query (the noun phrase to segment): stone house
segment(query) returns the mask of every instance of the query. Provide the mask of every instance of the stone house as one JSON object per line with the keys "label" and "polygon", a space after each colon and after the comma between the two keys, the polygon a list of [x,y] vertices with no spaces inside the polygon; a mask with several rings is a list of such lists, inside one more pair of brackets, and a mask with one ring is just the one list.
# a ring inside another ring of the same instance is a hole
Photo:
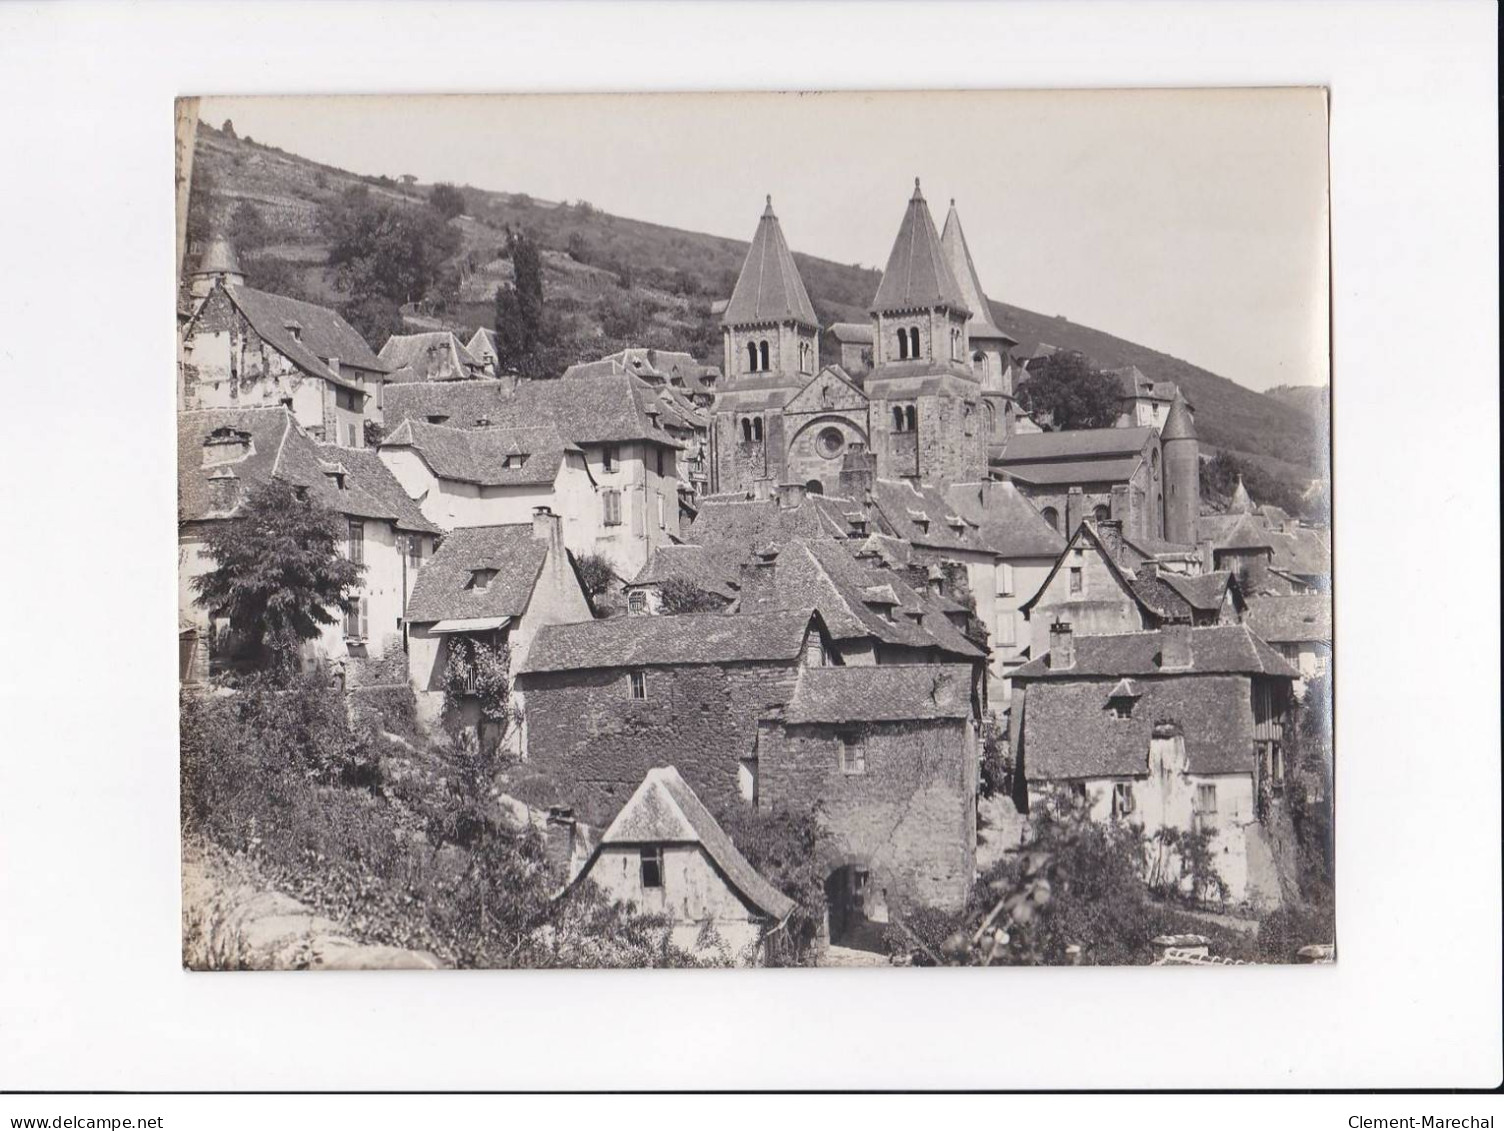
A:
{"label": "stone house", "polygon": [[[1149,427],[1162,429],[1179,391],[1175,382],[1151,380],[1134,365],[1104,371],[1106,375],[1120,383],[1119,414],[1116,427]],[[1187,408],[1194,412],[1193,405]]]}
{"label": "stone house", "polygon": [[835,647],[820,615],[806,610],[737,615],[632,616],[544,627],[537,633],[516,682],[527,701],[526,744],[529,763],[558,783],[561,799],[589,824],[606,825],[652,767],[670,761],[714,811],[753,800],[759,718],[790,700],[801,668],[829,664]]}
{"label": "stone house", "polygon": [[[454,641],[465,640],[509,648],[512,673],[520,669],[541,626],[591,620],[591,609],[566,550],[560,517],[540,505],[530,523],[454,529],[418,574],[408,606],[408,673],[416,693],[420,720],[430,724],[439,720],[445,707],[446,669]],[[465,704],[465,724],[474,726],[479,716],[475,703]],[[516,707],[525,707],[522,696],[513,694]]]}
{"label": "stone house", "polygon": [[[1275,903],[1280,897],[1277,838],[1268,829],[1286,781],[1285,735],[1296,670],[1244,625],[1199,628],[1171,623],[1157,631],[1080,637],[1067,625],[1054,626],[1049,651],[1015,672],[1014,762],[1033,802],[1050,787],[1065,787],[1082,798],[1094,820],[1121,819],[1140,826],[1152,838],[1162,829],[1210,832],[1212,853],[1232,903]],[[1163,852],[1150,866],[1168,866],[1173,877],[1178,863]]]}
{"label": "stone house", "polygon": [[[388,440],[382,458],[391,458],[401,422],[408,420],[462,430],[552,428],[566,444],[562,476],[551,487],[533,484],[537,493],[507,492],[456,506],[456,520],[481,526],[526,520],[533,505],[549,505],[563,518],[566,545],[576,554],[599,553],[609,559],[620,578],[635,577],[657,547],[677,541],[680,529],[678,445],[663,426],[651,387],[628,373],[537,381],[489,380],[393,384],[388,391]],[[426,490],[421,456],[402,457],[403,470],[393,469],[411,490]],[[507,471],[527,472],[527,466],[499,469],[477,448],[483,474],[494,478]]]}
{"label": "stone house", "polygon": [[381,349],[380,358],[388,366],[394,383],[465,380],[486,377],[486,364],[463,344],[454,333],[447,331],[434,331],[415,334],[390,336]]}
{"label": "stone house", "polygon": [[331,670],[352,686],[405,680],[404,629],[408,602],[419,568],[432,555],[440,530],[424,516],[372,451],[316,443],[299,428],[289,409],[275,408],[194,410],[178,414],[180,676],[187,682],[200,682],[228,657],[227,623],[195,604],[192,579],[215,568],[203,541],[209,525],[234,520],[243,501],[257,486],[276,478],[319,500],[341,516],[345,525],[345,554],[365,565],[354,611],[327,625],[305,651],[305,664]]}
{"label": "stone house", "polygon": [[466,349],[482,366],[484,376],[495,377],[499,375],[498,359],[499,357],[494,330],[480,326],[465,344]]}
{"label": "stone house", "polygon": [[651,768],[635,791],[619,810],[570,886],[590,881],[611,901],[624,903],[640,913],[669,919],[669,942],[683,950],[704,955],[724,954],[738,965],[756,965],[770,939],[786,922],[796,906],[753,868],[673,765]]}
{"label": "stone house", "polygon": [[309,435],[350,448],[365,447],[365,421],[382,421],[383,388],[389,376],[389,366],[374,355],[358,333],[335,310],[245,287],[237,274],[218,276],[181,329],[179,410],[286,407]]}
{"label": "stone house", "polygon": [[1247,624],[1254,633],[1277,650],[1300,672],[1300,678],[1295,688],[1298,695],[1304,696],[1306,682],[1330,671],[1332,656],[1332,607],[1330,595],[1325,592],[1282,596],[1256,595],[1248,600]]}
{"label": "stone house", "polygon": [[870,667],[811,667],[800,672],[791,700],[781,714],[761,721],[756,754],[755,804],[763,808],[817,806],[831,843],[820,866],[827,875],[831,941],[859,940],[866,925],[888,923],[891,916],[920,905],[952,910],[963,908],[975,875],[979,688],[970,665],[944,664]]}
{"label": "stone house", "polygon": [[1241,623],[1245,607],[1241,588],[1232,572],[1220,571],[1191,578],[1160,569],[1155,561],[1141,562],[1135,570],[1123,564],[1122,533],[1114,520],[1082,524],[1035,592],[1019,608],[1030,627],[1031,655],[1040,656],[1048,649],[1051,627],[1058,622],[1070,623],[1078,637],[1140,632],[1178,621],[1199,626]]}

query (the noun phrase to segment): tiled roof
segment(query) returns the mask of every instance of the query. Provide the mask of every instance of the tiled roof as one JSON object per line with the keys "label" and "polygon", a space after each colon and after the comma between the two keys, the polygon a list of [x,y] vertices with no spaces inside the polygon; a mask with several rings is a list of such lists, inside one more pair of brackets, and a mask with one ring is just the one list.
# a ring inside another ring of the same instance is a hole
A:
{"label": "tiled roof", "polygon": [[727,326],[792,321],[814,328],[818,326],[818,321],[771,204],[770,196],[721,322]]}
{"label": "tiled roof", "polygon": [[1210,612],[1218,609],[1222,606],[1228,588],[1237,584],[1231,571],[1217,571],[1193,577],[1161,571],[1159,577],[1162,582],[1172,588],[1187,604],[1196,609]]}
{"label": "tiled roof", "polygon": [[1177,393],[1168,414],[1161,432],[1161,441],[1196,438],[1196,431],[1191,413],[1183,397]]}
{"label": "tiled roof", "polygon": [[523,672],[536,673],[602,668],[785,660],[790,662],[799,655],[813,613],[808,609],[739,615],[689,614],[670,616],[629,616],[578,624],[543,627],[534,638]]}
{"label": "tiled roof", "polygon": [[1044,519],[1038,510],[1011,482],[953,484],[946,491],[946,501],[960,514],[978,525],[984,539],[1005,559],[1027,557],[1056,557],[1065,549],[1066,539]]}
{"label": "tiled roof", "polygon": [[1201,627],[1190,629],[1192,666],[1188,669],[1176,669],[1166,673],[1160,666],[1161,633],[1151,632],[1108,635],[1079,635],[1074,638],[1075,664],[1069,669],[1053,669],[1048,654],[1030,661],[1011,675],[1014,680],[1081,680],[1096,677],[1116,679],[1123,676],[1155,676],[1180,677],[1204,674],[1260,674],[1293,679],[1299,676],[1281,656],[1251,632],[1247,625]]}
{"label": "tiled roof", "polygon": [[740,565],[747,555],[741,548],[685,544],[672,544],[657,547],[648,561],[630,584],[636,586],[661,583],[672,578],[680,578],[691,582],[701,590],[730,599],[735,597],[740,583]]}
{"label": "tiled roof", "polygon": [[916,177],[915,188],[907,207],[871,308],[875,312],[943,306],[959,312],[976,313],[968,304],[941,248],[940,238]]}
{"label": "tiled roof", "polygon": [[[464,428],[432,424],[408,417],[385,438],[382,448],[411,447],[437,477],[484,486],[552,484],[556,479],[566,451],[577,451],[576,446],[564,440],[553,426]],[[508,458],[522,461],[516,466],[505,466]]]}
{"label": "tiled roof", "polygon": [[965,664],[923,664],[805,668],[800,673],[793,698],[785,711],[785,721],[792,724],[902,721],[968,718],[971,713],[971,669]]}
{"label": "tiled roof", "polygon": [[328,358],[338,358],[341,364],[382,373],[388,372],[391,367],[377,357],[357,331],[336,312],[328,308],[243,286],[227,286],[225,293],[246,318],[259,336],[307,372],[350,388],[361,389],[361,382],[334,372],[327,363]]}
{"label": "tiled roof", "polygon": [[495,331],[481,326],[466,344],[466,348],[474,358],[483,362],[494,362],[498,359]]}
{"label": "tiled roof", "polygon": [[979,553],[994,553],[998,549],[976,524],[958,511],[938,488],[931,485],[916,486],[907,480],[875,480],[871,489],[872,498],[884,521],[894,534],[917,545],[931,548]]}
{"label": "tiled roof", "polygon": [[1029,683],[1022,693],[1020,733],[1024,774],[1032,781],[1147,775],[1151,732],[1157,723],[1177,723],[1181,729],[1191,774],[1251,773],[1254,769],[1254,722],[1249,681],[1232,675],[1137,681],[1138,694],[1128,718],[1116,718],[1107,706],[1116,681],[1112,678]]}
{"label": "tiled roof", "polygon": [[242,274],[242,269],[231,244],[222,237],[214,237],[209,241],[192,268],[190,274]]}
{"label": "tiled roof", "polygon": [[656,379],[672,384],[679,385],[691,392],[708,392],[713,386],[706,383],[707,376],[720,374],[718,368],[703,364],[687,352],[663,350],[654,348],[628,347],[604,358],[600,361],[614,363],[625,371],[652,381]]}
{"label": "tiled roof", "polygon": [[784,507],[778,501],[707,497],[701,501],[695,521],[684,533],[685,542],[719,546],[736,546],[748,550],[758,549],[770,543],[795,538],[844,538],[850,530],[842,512],[860,509],[855,500],[826,496],[806,495],[800,506]]}
{"label": "tiled roof", "polygon": [[[406,615],[409,622],[422,623],[444,620],[495,617],[520,617],[526,610],[547,555],[547,544],[535,537],[531,523],[480,527],[460,527],[447,535],[436,553],[419,569]],[[483,588],[472,587],[475,570],[497,570]]]}
{"label": "tiled roof", "polygon": [[651,769],[602,835],[597,849],[581,875],[586,875],[604,845],[700,844],[721,874],[754,911],[775,922],[782,922],[795,908],[794,902],[775,888],[753,868],[673,766]]}
{"label": "tiled roof", "polygon": [[1249,598],[1246,622],[1251,630],[1261,638],[1272,643],[1319,642],[1331,643],[1332,638],[1332,610],[1330,594],[1317,593],[1285,596],[1257,596]]}
{"label": "tiled roof", "polygon": [[954,201],[952,201],[941,237],[941,245],[953,274],[960,287],[962,297],[972,314],[968,327],[969,336],[973,339],[1001,339],[1014,346],[1018,342],[996,326],[991,320],[991,309],[975,267]]}
{"label": "tiled roof", "polygon": [[476,376],[484,364],[468,350],[451,331],[434,331],[408,335],[393,335],[382,347],[380,358],[393,370],[409,371],[416,381],[438,381],[459,380]]}
{"label": "tiled roof", "polygon": [[423,421],[431,416],[447,418],[442,422],[454,427],[473,428],[483,418],[498,423],[508,410],[515,382],[504,379],[476,379],[467,381],[391,383],[384,388],[384,421],[389,432],[408,419]]}
{"label": "tiled roof", "polygon": [[1330,575],[1332,571],[1330,546],[1325,531],[1299,526],[1283,531],[1270,531],[1268,536],[1274,552],[1271,562],[1272,567],[1291,573],[1304,576],[1317,576]]}
{"label": "tiled roof", "polygon": [[[436,532],[372,451],[317,444],[298,427],[286,408],[194,410],[178,413],[178,476],[180,521],[230,518],[251,490],[275,478],[302,488],[336,512],[354,517],[392,521],[399,529]],[[203,467],[206,440],[222,429],[224,434],[239,434],[248,445],[247,455],[230,461]],[[220,476],[233,478],[237,485],[236,506],[226,509],[220,505],[217,481]]]}
{"label": "tiled roof", "polygon": [[1253,515],[1243,514],[1231,530],[1214,542],[1214,549],[1227,550],[1273,548],[1273,542],[1271,533],[1264,524]]}
{"label": "tiled roof", "polygon": [[1005,465],[1036,461],[1059,461],[1108,456],[1138,456],[1153,434],[1153,429],[1148,427],[1090,429],[1015,434],[1008,439],[999,462]]}

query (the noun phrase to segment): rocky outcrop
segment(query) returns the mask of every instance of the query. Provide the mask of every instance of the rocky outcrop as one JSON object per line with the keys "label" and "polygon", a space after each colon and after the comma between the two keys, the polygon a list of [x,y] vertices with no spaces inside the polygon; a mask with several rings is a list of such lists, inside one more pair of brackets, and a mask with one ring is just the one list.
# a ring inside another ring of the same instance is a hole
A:
{"label": "rocky outcrop", "polygon": [[295,899],[268,889],[247,865],[212,846],[185,840],[183,864],[183,964],[193,970],[390,969],[438,969],[443,966],[431,953],[362,943],[350,937],[338,923],[319,915]]}

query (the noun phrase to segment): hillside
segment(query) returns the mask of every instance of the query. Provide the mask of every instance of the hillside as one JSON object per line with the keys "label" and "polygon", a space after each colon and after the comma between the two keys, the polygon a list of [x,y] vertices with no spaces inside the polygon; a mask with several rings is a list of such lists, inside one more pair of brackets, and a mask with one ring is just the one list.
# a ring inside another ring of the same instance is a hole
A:
{"label": "hillside", "polygon": [[[492,322],[492,296],[512,271],[502,254],[508,228],[525,227],[544,248],[545,297],[579,356],[590,358],[628,344],[687,349],[711,363],[720,364],[720,334],[709,305],[731,293],[747,242],[612,216],[582,201],[564,203],[463,186],[467,212],[452,221],[463,237],[445,292],[403,310],[411,325],[450,325],[468,332]],[[422,206],[432,185],[402,182],[401,176],[363,177],[230,135],[201,122],[195,152],[195,182],[201,182],[202,206],[214,224],[224,224],[241,201],[253,205],[263,225],[254,254],[244,254],[252,283],[292,292],[338,307],[343,302],[316,224],[320,206],[357,184],[391,199]],[[1135,366],[1153,379],[1176,381],[1196,408],[1198,429],[1207,448],[1231,453],[1298,487],[1325,473],[1325,419],[1298,395],[1262,394],[1167,354],[1073,322],[993,301],[994,320],[1018,340],[1025,357],[1041,342],[1083,352],[1104,367]],[[795,258],[822,323],[862,319],[880,278],[878,271],[795,253]],[[821,356],[838,357],[833,343],[825,343]]]}

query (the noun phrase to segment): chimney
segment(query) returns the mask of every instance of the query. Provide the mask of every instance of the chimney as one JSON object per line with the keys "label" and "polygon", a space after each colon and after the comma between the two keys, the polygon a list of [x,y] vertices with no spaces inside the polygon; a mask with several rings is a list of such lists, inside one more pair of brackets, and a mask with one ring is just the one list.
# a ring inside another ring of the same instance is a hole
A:
{"label": "chimney", "polygon": [[1202,574],[1209,573],[1215,571],[1215,555],[1211,540],[1202,540],[1199,544],[1199,554]]}
{"label": "chimney", "polygon": [[1188,621],[1172,621],[1164,624],[1160,630],[1161,653],[1160,668],[1166,671],[1188,671],[1193,665],[1191,625]]}
{"label": "chimney", "polygon": [[765,477],[753,479],[753,500],[764,502],[769,501],[773,494],[773,485],[771,479]]}
{"label": "chimney", "polygon": [[234,471],[228,468],[220,468],[210,473],[209,477],[213,510],[220,512],[232,511],[239,502],[239,481]]}
{"label": "chimney", "polygon": [[1120,562],[1123,551],[1123,522],[1119,519],[1114,518],[1097,521],[1096,528],[1099,539],[1110,557],[1116,562]]}
{"label": "chimney", "polygon": [[1140,564],[1137,570],[1138,577],[1149,579],[1157,579],[1159,574],[1160,567],[1160,563],[1156,561],[1147,561]]}
{"label": "chimney", "polygon": [[475,422],[477,427],[485,427],[489,426],[491,422],[489,417],[484,415],[477,416]]}
{"label": "chimney", "polygon": [[544,542],[555,557],[555,566],[563,562],[565,553],[562,538],[562,519],[547,506],[538,506],[533,508],[533,535],[535,539]]}
{"label": "chimney", "polygon": [[784,484],[779,493],[779,505],[785,509],[797,509],[803,504],[806,494],[806,488],[804,484],[794,483]]}
{"label": "chimney", "polygon": [[1067,499],[1067,538],[1073,537],[1081,525],[1084,509],[1084,497],[1082,488],[1078,486],[1069,487]]}
{"label": "chimney", "polygon": [[849,444],[843,457],[838,479],[840,494],[862,500],[873,486],[875,475],[875,458],[863,442],[854,441]]}
{"label": "chimney", "polygon": [[1075,668],[1075,649],[1072,625],[1068,622],[1056,622],[1050,626],[1049,666],[1052,670],[1069,670]]}
{"label": "chimney", "polygon": [[206,468],[240,460],[250,455],[252,450],[251,434],[228,427],[221,427],[212,431],[204,442],[201,460],[201,466]]}
{"label": "chimney", "polygon": [[1116,484],[1112,486],[1110,507],[1111,517],[1122,525],[1129,522],[1131,509],[1129,488],[1127,484]]}
{"label": "chimney", "polygon": [[944,595],[945,581],[944,571],[937,565],[929,567],[926,579],[926,590],[932,598],[939,598]]}
{"label": "chimney", "polygon": [[336,356],[325,359],[327,367],[337,376],[341,374],[340,365],[340,359]]}

